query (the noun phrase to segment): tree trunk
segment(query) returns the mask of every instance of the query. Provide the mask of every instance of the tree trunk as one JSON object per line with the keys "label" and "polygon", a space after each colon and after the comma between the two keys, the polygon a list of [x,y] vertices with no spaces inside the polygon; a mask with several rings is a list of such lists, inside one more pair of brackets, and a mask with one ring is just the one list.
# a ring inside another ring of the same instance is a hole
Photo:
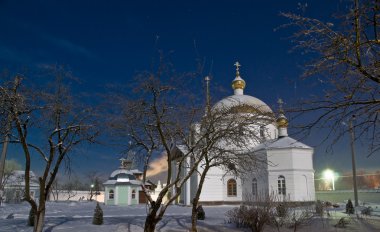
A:
{"label": "tree trunk", "polygon": [[193,232],[197,232],[197,205],[199,200],[200,199],[195,197],[193,200],[192,207],[192,213],[191,220],[192,224],[191,231]]}
{"label": "tree trunk", "polygon": [[197,219],[198,214],[197,213],[197,209],[201,192],[202,190],[206,175],[210,167],[206,164],[206,166],[201,175],[201,176],[197,191],[193,200],[192,205],[192,213],[191,220],[192,224],[191,231],[193,232],[197,232]]}
{"label": "tree trunk", "polygon": [[144,228],[144,232],[154,232],[155,230],[155,229],[157,222],[155,216],[156,218],[156,214],[157,210],[153,210],[150,214],[147,215]]}
{"label": "tree trunk", "polygon": [[44,226],[45,216],[45,206],[41,207],[40,206],[36,213],[35,217],[34,228],[33,232],[42,232]]}

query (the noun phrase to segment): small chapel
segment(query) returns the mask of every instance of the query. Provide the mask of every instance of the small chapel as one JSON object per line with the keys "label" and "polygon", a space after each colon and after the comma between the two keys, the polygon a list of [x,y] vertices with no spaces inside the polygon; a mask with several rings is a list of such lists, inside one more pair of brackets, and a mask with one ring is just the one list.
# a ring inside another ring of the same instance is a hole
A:
{"label": "small chapel", "polygon": [[142,178],[142,172],[136,169],[131,170],[131,161],[123,158],[119,160],[121,161],[121,165],[119,168],[112,172],[108,180],[102,184],[105,186],[105,199],[104,203],[107,205],[134,205],[146,202],[145,195],[141,192]]}
{"label": "small chapel", "polygon": [[[257,122],[257,127],[261,127],[257,131],[263,139],[259,142],[253,142],[254,149],[247,151],[265,161],[264,165],[254,172],[240,176],[229,174],[221,167],[212,167],[207,174],[200,198],[200,204],[238,204],[243,201],[248,197],[251,199],[260,199],[260,196],[271,196],[276,201],[290,201],[294,202],[315,201],[315,195],[313,159],[313,148],[289,137],[287,130],[288,125],[288,121],[282,108],[282,102],[279,98],[279,111],[275,114],[268,105],[258,98],[245,94],[244,91],[246,83],[240,75],[240,64],[236,61],[236,75],[232,82],[233,94],[222,99],[212,106],[210,110],[227,109],[235,109],[229,112],[239,113],[247,113],[247,107],[266,114],[276,115],[271,121],[263,126],[263,123]],[[183,187],[179,198],[177,202],[184,205],[190,205],[191,201],[194,197],[200,178],[199,174],[194,174],[186,183]],[[239,112],[239,109],[244,109],[244,112]],[[206,81],[210,81],[207,77]]]}

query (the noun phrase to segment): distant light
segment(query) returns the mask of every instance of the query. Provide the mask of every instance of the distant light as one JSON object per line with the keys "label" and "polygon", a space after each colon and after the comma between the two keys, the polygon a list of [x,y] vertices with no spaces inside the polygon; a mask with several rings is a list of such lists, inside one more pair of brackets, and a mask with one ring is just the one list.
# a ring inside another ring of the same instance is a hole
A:
{"label": "distant light", "polygon": [[332,182],[332,190],[335,190],[335,180],[336,176],[334,172],[335,171],[329,170],[331,169],[326,169],[323,173],[323,177],[324,179]]}
{"label": "distant light", "polygon": [[328,169],[326,169],[323,173],[323,178],[329,180],[334,180],[335,176],[334,172],[332,170]]}
{"label": "distant light", "polygon": [[89,187],[94,188],[94,184],[90,184],[92,185]]}

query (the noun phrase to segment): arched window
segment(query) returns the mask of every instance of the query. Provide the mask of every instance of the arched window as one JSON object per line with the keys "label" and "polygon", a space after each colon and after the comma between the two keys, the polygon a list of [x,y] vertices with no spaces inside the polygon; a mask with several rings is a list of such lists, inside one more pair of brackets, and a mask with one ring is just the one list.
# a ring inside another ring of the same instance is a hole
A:
{"label": "arched window", "polygon": [[265,139],[265,127],[264,126],[260,126],[260,137],[261,139]]}
{"label": "arched window", "polygon": [[132,199],[135,199],[136,197],[136,190],[134,188],[132,191]]}
{"label": "arched window", "polygon": [[255,177],[252,181],[252,194],[255,196],[257,196],[257,180]]}
{"label": "arched window", "polygon": [[285,177],[281,175],[278,178],[278,194],[281,195],[286,195],[286,186]]}
{"label": "arched window", "polygon": [[109,199],[114,199],[114,192],[115,191],[111,190],[109,192]]}
{"label": "arched window", "polygon": [[231,179],[227,181],[227,196],[232,197],[237,196],[237,189],[236,180],[232,179]]}

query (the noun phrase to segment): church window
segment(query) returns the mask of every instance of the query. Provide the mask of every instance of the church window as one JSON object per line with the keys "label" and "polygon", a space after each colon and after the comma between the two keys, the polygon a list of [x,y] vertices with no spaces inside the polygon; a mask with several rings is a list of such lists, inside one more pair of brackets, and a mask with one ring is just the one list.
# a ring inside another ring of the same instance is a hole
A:
{"label": "church window", "polygon": [[135,199],[136,197],[136,190],[134,188],[132,191],[132,199]]}
{"label": "church window", "polygon": [[109,192],[109,199],[114,199],[114,192],[115,191],[111,190]]}
{"label": "church window", "polygon": [[255,196],[257,196],[257,180],[255,177],[252,182],[252,194]]}
{"label": "church window", "polygon": [[278,178],[278,194],[281,195],[286,195],[286,186],[285,177],[281,175]]}
{"label": "church window", "polygon": [[229,181],[228,179],[227,186],[227,195],[231,197],[236,196],[237,194],[237,187],[236,180],[232,179],[230,179]]}

